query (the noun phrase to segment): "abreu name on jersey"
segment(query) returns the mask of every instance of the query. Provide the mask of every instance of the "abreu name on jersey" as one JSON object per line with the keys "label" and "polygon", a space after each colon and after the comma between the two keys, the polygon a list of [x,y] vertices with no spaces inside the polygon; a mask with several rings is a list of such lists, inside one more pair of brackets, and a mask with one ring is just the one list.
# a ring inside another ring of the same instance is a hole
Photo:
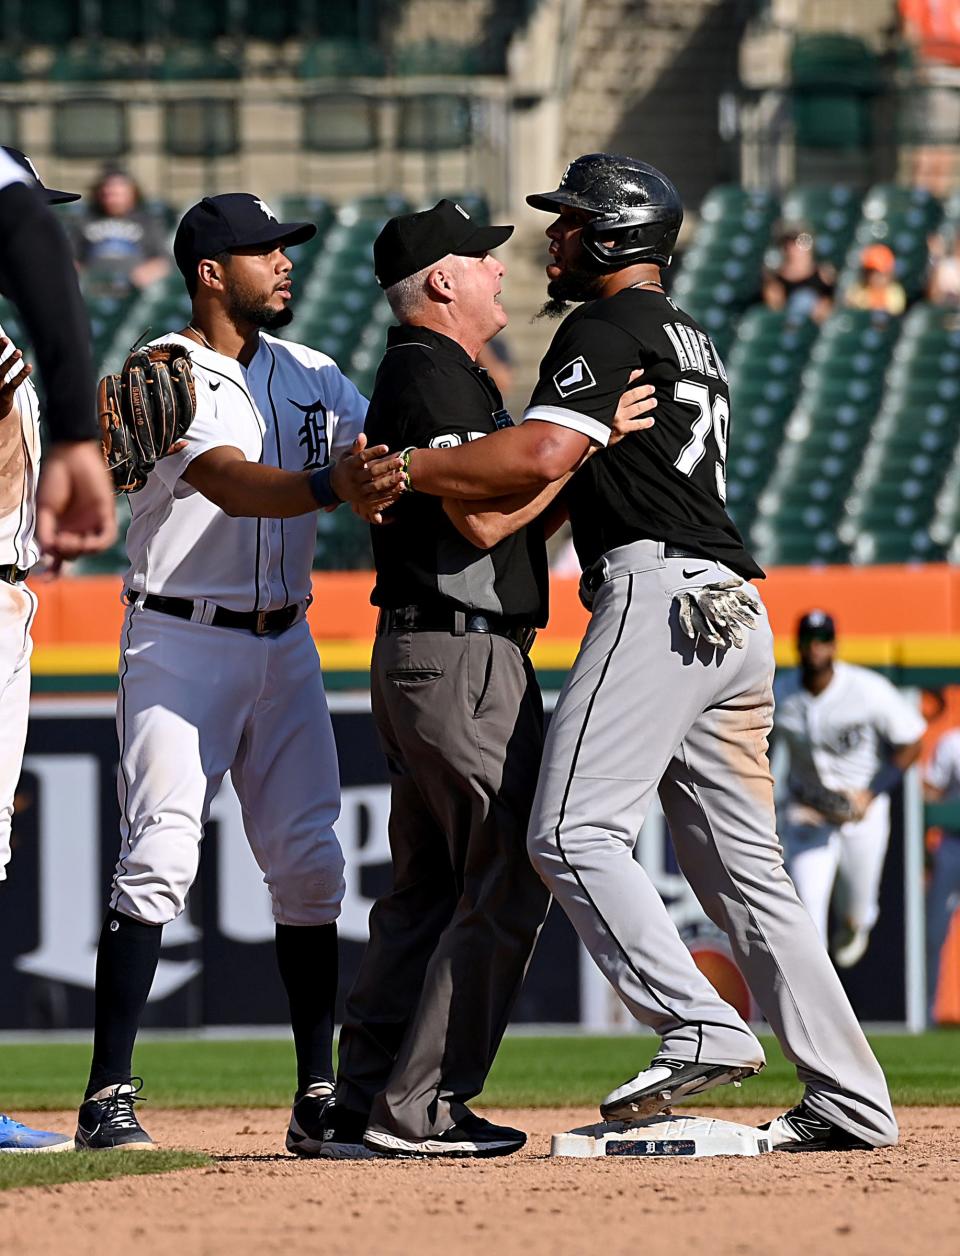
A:
{"label": "abreu name on jersey", "polygon": [[[541,364],[539,381],[524,419],[550,421],[580,431],[603,446],[573,478],[566,491],[577,554],[585,567],[609,550],[642,538],[664,541],[723,562],[745,578],[762,578],[763,572],[750,555],[726,509],[725,467],[730,436],[730,401],[726,372],[711,338],[665,295],[648,289],[629,289],[581,306],[565,318]],[[629,436],[612,447],[607,444],[620,396],[637,366],[644,368],[643,382],[656,387],[655,427]]]}

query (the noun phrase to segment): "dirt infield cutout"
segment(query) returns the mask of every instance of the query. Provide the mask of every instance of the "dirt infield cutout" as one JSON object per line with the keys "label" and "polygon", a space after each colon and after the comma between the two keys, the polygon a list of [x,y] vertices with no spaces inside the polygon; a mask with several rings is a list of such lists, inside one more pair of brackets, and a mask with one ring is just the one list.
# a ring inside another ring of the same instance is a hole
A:
{"label": "dirt infield cutout", "polygon": [[[549,1160],[550,1134],[595,1120],[594,1109],[486,1110],[491,1118],[524,1128],[531,1134],[524,1152],[504,1159],[445,1163],[414,1161],[333,1162],[296,1160],[283,1152],[287,1109],[151,1110],[147,1128],[165,1148],[191,1148],[213,1156],[210,1166],[185,1172],[10,1192],[0,1195],[4,1250],[29,1252],[34,1256],[134,1251],[140,1256],[237,1256],[242,1252],[307,1250],[337,1256],[556,1256],[557,1252],[612,1256],[672,1256],[687,1251],[704,1256],[783,1256],[795,1252],[850,1256],[956,1256],[960,1231],[960,1108],[902,1108],[899,1147],[868,1153],[772,1154],[755,1158],[686,1161]],[[759,1121],[775,1114],[768,1110],[708,1111],[740,1121]],[[42,1120],[52,1128],[67,1127],[72,1113],[45,1113]]]}

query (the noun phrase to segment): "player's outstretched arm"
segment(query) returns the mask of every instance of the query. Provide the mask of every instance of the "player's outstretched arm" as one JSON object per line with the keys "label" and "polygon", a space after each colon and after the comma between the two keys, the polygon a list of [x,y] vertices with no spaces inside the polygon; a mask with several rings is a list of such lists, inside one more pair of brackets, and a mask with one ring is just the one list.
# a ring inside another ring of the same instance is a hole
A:
{"label": "player's outstretched arm", "polygon": [[[396,457],[392,477],[388,471],[374,483],[366,472],[366,461],[377,457],[385,466],[390,462],[386,445],[358,450],[345,455],[321,478],[331,495],[327,496],[317,481],[318,471],[293,472],[248,461],[238,448],[227,446],[216,447],[198,455],[183,472],[183,479],[227,514],[236,517],[291,518],[343,501],[376,503],[384,498],[400,477],[400,462]],[[389,487],[386,495],[378,486],[384,483]]]}
{"label": "player's outstretched arm", "polygon": [[[444,511],[465,538],[480,548],[489,548],[541,515],[555,499],[575,472],[600,447],[591,442],[577,466],[539,492],[516,494],[492,499],[465,501],[453,498],[443,498]],[[643,372],[636,369],[629,378],[633,386],[622,394],[615,416],[610,445],[616,444],[627,435],[648,429],[654,425],[653,411],[657,405],[654,387],[637,383]],[[550,533],[562,522],[562,516],[557,516]]]}

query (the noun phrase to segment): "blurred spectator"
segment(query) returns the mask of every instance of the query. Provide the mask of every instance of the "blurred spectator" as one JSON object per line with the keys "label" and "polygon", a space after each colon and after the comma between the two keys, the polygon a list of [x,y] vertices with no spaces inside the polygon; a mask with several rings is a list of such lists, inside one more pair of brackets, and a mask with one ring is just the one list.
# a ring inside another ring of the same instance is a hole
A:
{"label": "blurred spectator", "polygon": [[121,294],[131,288],[142,289],[163,278],[170,269],[165,226],[158,216],[143,205],[139,187],[127,173],[117,167],[106,167],[90,192],[91,209],[86,216],[78,219],[74,227],[74,247],[85,288],[103,293]]}
{"label": "blurred spectator", "polygon": [[819,324],[831,312],[836,278],[832,268],[819,262],[816,257],[814,239],[809,229],[800,224],[788,225],[780,229],[776,237],[776,251],[769,256],[763,273],[762,292],[764,302],[770,309],[786,311],[788,317],[797,321],[810,318]]}
{"label": "blurred spectator", "polygon": [[861,255],[861,277],[846,291],[845,302],[849,307],[883,312],[893,315],[901,315],[907,306],[905,289],[894,279],[895,257],[890,248],[882,243],[866,246]]}
{"label": "blurred spectator", "polygon": [[903,95],[906,102],[904,137],[908,142],[902,150],[909,166],[909,180],[941,197],[948,195],[957,178],[957,137],[960,132],[960,95],[956,82],[956,67],[960,66],[960,0],[898,0],[899,27],[911,74],[911,88]]}
{"label": "blurred spectator", "polygon": [[960,306],[960,231],[955,228],[933,235],[930,240],[931,267],[927,288],[927,299],[938,305],[956,308]]}
{"label": "blurred spectator", "polygon": [[[941,953],[948,934],[954,911],[960,904],[960,830],[944,827],[940,843],[933,855],[932,874],[928,889],[926,911],[926,954],[928,1009],[929,1020],[933,1023]],[[944,734],[937,743],[925,773],[924,792],[927,801],[960,801],[960,730],[954,729]]]}

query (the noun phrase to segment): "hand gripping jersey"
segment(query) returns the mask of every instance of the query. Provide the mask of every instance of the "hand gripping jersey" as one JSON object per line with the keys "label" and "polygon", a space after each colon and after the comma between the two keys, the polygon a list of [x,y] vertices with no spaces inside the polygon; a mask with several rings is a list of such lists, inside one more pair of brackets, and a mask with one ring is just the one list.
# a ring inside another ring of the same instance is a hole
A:
{"label": "hand gripping jersey", "polygon": [[656,386],[656,426],[600,451],[574,476],[565,494],[578,556],[585,568],[611,549],[645,538],[668,542],[722,562],[748,579],[763,576],[725,510],[725,470],[730,424],[730,402],[725,369],[709,336],[668,298],[649,289],[630,288],[577,308],[561,324],[541,365],[539,380],[523,420],[546,420],[581,432],[606,447],[618,401],[633,368],[644,368],[643,382]]}
{"label": "hand gripping jersey", "polygon": [[294,471],[319,468],[349,449],[363,426],[367,402],[328,356],[312,349],[262,334],[260,347],[247,367],[179,335],[160,336],[154,343],[180,342],[191,352],[197,391],[197,409],[183,452],[160,459],[145,488],[130,499],[132,519],[126,539],[130,565],[126,586],[137,591],[182,598],[203,599],[231,610],[265,612],[307,599],[316,537],[315,513],[287,519],[231,518],[181,479],[192,459],[217,446],[236,446],[250,461]]}

